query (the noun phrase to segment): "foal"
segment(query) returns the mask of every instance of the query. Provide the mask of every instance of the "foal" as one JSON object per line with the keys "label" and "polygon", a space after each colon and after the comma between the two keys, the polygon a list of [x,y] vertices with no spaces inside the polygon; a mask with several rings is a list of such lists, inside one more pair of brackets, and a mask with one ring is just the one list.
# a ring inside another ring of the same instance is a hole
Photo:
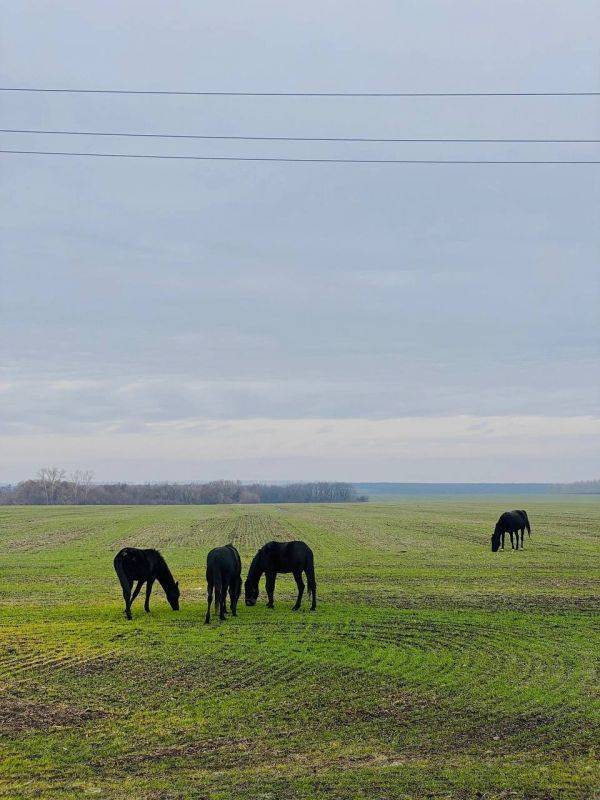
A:
{"label": "foal", "polygon": [[[142,585],[146,582],[146,595],[144,607],[146,612],[150,612],[149,601],[154,581],[158,580],[166,595],[167,599],[173,610],[178,611],[180,594],[178,582],[175,582],[163,556],[156,549],[141,549],[129,547],[121,550],[114,558],[114,567],[122,587],[126,607],[125,611],[127,619],[131,620],[131,606],[141,589]],[[135,580],[138,582],[133,594],[130,594]]]}
{"label": "foal", "polygon": [[220,620],[225,620],[227,591],[229,591],[232,615],[237,616],[237,604],[241,591],[241,561],[238,551],[231,543],[225,546],[212,549],[207,556],[207,565],[206,570],[208,606],[205,619],[205,624],[210,623],[210,611],[214,588],[215,598],[215,612],[218,608]]}

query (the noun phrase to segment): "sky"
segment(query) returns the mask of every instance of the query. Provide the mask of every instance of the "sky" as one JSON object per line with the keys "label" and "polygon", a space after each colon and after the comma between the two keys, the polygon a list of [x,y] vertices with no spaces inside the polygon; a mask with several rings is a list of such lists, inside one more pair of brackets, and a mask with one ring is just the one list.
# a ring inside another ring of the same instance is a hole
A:
{"label": "sky", "polygon": [[[308,480],[393,481],[567,481],[600,477],[600,165],[399,165],[165,161],[1,155],[0,377],[0,483],[19,481],[47,465],[94,470],[98,480]],[[247,3],[207,4],[181,0],[54,2],[1,0],[0,83],[6,87],[94,88],[197,91],[429,92],[600,91],[600,5],[594,0],[477,1]],[[415,138],[600,138],[600,97],[359,98],[203,97],[0,93],[2,128],[220,135]],[[600,159],[599,144],[462,144],[194,141],[2,134],[2,148],[99,152],[384,159]]]}

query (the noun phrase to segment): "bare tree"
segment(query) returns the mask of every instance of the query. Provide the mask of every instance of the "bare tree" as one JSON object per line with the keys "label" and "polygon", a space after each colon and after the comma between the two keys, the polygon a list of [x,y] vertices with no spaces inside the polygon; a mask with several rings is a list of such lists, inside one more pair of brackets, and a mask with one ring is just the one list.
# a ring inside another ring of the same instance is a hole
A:
{"label": "bare tree", "polygon": [[57,499],[58,490],[65,477],[65,471],[56,467],[44,467],[39,470],[37,474],[38,479],[43,487],[46,504],[55,504]]}
{"label": "bare tree", "polygon": [[94,473],[90,470],[76,470],[71,474],[69,483],[71,498],[73,504],[81,503],[85,504],[91,487],[93,483]]}
{"label": "bare tree", "polygon": [[82,501],[84,504],[87,501],[88,495],[91,488],[93,484],[95,476],[93,470],[83,470],[80,477],[80,482]]}
{"label": "bare tree", "polygon": [[70,476],[69,482],[71,493],[71,500],[73,504],[77,504],[79,500],[80,489],[81,479],[81,470],[75,470]]}

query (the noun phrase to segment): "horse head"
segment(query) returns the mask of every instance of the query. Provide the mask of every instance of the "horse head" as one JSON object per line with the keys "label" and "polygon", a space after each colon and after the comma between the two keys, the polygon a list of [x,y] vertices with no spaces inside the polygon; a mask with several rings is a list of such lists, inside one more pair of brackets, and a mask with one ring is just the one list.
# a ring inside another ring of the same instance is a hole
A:
{"label": "horse head", "polygon": [[245,591],[245,602],[246,606],[254,606],[256,603],[259,596],[259,591],[258,582],[255,581],[249,578],[247,578],[244,585]]}
{"label": "horse head", "polygon": [[501,542],[502,531],[500,527],[496,526],[491,538],[491,546],[492,552],[497,552],[500,546]]}
{"label": "horse head", "polygon": [[171,607],[175,611],[179,611],[179,600],[180,596],[179,583],[175,582],[171,588],[166,592],[167,599]]}

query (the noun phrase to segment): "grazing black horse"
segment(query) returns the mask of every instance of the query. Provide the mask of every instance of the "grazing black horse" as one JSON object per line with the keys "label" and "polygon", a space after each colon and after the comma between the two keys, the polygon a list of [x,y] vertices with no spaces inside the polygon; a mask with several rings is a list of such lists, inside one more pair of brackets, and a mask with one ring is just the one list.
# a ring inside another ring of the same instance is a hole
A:
{"label": "grazing black horse", "polygon": [[299,610],[305,586],[302,577],[302,571],[307,577],[308,591],[312,596],[311,611],[316,610],[316,584],[314,570],[314,560],[312,550],[303,541],[277,542],[273,541],[264,545],[256,554],[251,563],[245,584],[245,603],[249,606],[255,606],[259,593],[259,582],[263,572],[266,576],[266,588],[268,599],[267,608],[273,608],[273,596],[277,573],[293,573],[298,589],[298,597],[292,610]]}
{"label": "grazing black horse", "polygon": [[[159,582],[165,592],[167,599],[173,610],[178,611],[180,594],[179,585],[174,579],[162,555],[156,549],[141,549],[129,547],[121,549],[114,559],[114,567],[122,587],[126,606],[125,611],[127,619],[131,620],[131,606],[133,601],[137,596],[143,584],[146,583],[146,595],[144,607],[146,612],[150,611],[149,602],[152,589],[155,579]],[[131,593],[134,581],[139,581],[132,595]]]}
{"label": "grazing black horse", "polygon": [[[500,516],[491,539],[492,552],[496,552],[500,547],[504,550],[505,536],[506,532],[510,534],[511,544],[512,549],[519,549],[519,532],[521,537],[521,550],[524,546],[524,533],[526,529],[531,537],[531,528],[526,511],[522,510],[515,510],[505,512]],[[516,547],[513,538],[516,534]]]}
{"label": "grazing black horse", "polygon": [[214,587],[215,599],[215,611],[219,609],[219,616],[220,620],[225,620],[227,591],[229,591],[232,616],[237,616],[237,604],[241,591],[242,582],[241,577],[241,561],[238,551],[231,543],[225,546],[214,548],[208,553],[206,570],[208,606],[205,619],[207,625],[210,621],[210,611]]}

